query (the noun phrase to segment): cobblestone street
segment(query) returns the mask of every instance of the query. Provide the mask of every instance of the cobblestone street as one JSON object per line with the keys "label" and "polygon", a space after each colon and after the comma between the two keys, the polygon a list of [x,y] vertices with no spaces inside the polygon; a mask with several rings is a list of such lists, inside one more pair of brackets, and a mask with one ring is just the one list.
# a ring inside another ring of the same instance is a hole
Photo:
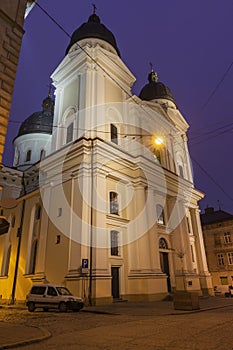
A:
{"label": "cobblestone street", "polygon": [[130,315],[126,308],[126,314],[105,314],[82,311],[78,313],[60,313],[55,311],[46,313],[39,310],[31,314],[27,310],[8,309],[0,309],[0,320],[5,323],[23,326],[38,327],[42,327],[51,333],[51,337],[38,343],[27,345],[22,348],[26,350],[61,349],[79,349],[83,350],[102,349],[132,349],[165,350],[169,349],[176,350],[233,350],[233,335],[232,331],[233,319],[233,304],[227,307],[204,311],[204,312],[170,315],[166,314],[150,315],[147,316],[136,312]]}

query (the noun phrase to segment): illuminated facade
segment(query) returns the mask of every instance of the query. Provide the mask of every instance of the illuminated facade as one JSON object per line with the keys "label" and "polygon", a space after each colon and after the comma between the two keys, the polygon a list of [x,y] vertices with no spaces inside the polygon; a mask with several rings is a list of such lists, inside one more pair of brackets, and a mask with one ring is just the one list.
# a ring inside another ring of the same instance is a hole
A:
{"label": "illuminated facade", "polygon": [[206,253],[209,270],[211,274],[213,281],[214,290],[216,294],[223,294],[229,291],[229,286],[233,286],[233,215],[226,212],[220,209],[215,211],[213,207],[205,208],[205,213],[201,215],[201,219]]}
{"label": "illuminated facade", "polygon": [[[17,207],[3,210],[8,222],[15,215],[15,221],[6,234],[0,235],[0,251],[2,270],[0,281],[0,293],[3,299],[9,300],[14,277],[16,248],[20,239],[20,250],[15,298],[22,301],[33,282],[47,282],[63,284],[93,304],[111,303],[113,299],[140,300],[153,300],[160,299],[177,290],[197,291],[200,295],[212,292],[212,285],[207,266],[199,214],[198,202],[204,195],[194,188],[187,145],[186,133],[188,125],[179,111],[169,88],[159,81],[157,75],[152,68],[148,78],[149,82],[142,89],[139,96],[132,95],[131,90],[135,78],[123,62],[113,34],[101,23],[99,18],[94,12],[87,21],[74,32],[65,57],[52,75],[56,95],[52,130],[43,130],[44,123],[34,129],[25,121],[23,135],[19,134],[15,140],[15,166],[22,183]],[[37,159],[34,165],[27,167],[26,161],[35,151],[38,158],[41,149],[46,149],[37,139],[38,131],[41,135],[46,133],[48,140],[45,157]],[[13,175],[13,169],[3,169],[10,177],[2,175],[1,183],[6,186]],[[22,235],[16,239],[16,232],[22,222]],[[21,138],[26,141],[31,140],[25,148]],[[33,140],[38,144],[34,148]]]}

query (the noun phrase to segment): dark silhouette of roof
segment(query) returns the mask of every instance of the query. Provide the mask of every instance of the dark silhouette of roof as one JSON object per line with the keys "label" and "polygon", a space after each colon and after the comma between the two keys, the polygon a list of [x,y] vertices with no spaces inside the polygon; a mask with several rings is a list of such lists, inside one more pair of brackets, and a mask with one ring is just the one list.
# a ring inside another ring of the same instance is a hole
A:
{"label": "dark silhouette of roof", "polygon": [[21,124],[17,137],[28,134],[33,133],[39,133],[52,134],[53,119],[54,113],[54,101],[52,100],[50,96],[48,96],[43,100],[42,107],[42,111],[35,112],[31,115]]}
{"label": "dark silhouette of roof", "polygon": [[113,46],[117,52],[117,53],[120,57],[120,54],[115,38],[113,34],[105,25],[101,23],[99,16],[98,16],[94,13],[89,17],[88,22],[83,23],[80,27],[73,32],[70,43],[67,48],[66,50],[66,54],[68,53],[73,44],[83,39],[90,38],[94,38],[101,39],[107,42]]}
{"label": "dark silhouette of roof", "polygon": [[222,210],[220,210],[214,211],[214,208],[210,207],[205,209],[205,213],[200,215],[202,225],[204,225],[221,222],[229,220],[233,220],[233,215]]}
{"label": "dark silhouette of roof", "polygon": [[150,101],[156,99],[166,99],[171,101],[176,104],[173,95],[171,91],[166,85],[161,82],[158,82],[158,77],[156,73],[152,70],[148,75],[148,79],[149,83],[144,86],[141,91],[139,95],[139,98],[143,100]]}

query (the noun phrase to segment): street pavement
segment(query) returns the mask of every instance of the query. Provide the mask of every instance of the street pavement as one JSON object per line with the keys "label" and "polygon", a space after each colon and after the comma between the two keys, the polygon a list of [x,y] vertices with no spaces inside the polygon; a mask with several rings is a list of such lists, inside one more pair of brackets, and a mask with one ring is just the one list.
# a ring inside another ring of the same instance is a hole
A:
{"label": "street pavement", "polygon": [[[152,316],[182,315],[223,308],[233,308],[233,298],[213,297],[201,297],[199,299],[200,309],[191,311],[175,310],[172,301],[139,302],[119,302],[108,305],[100,306],[89,306],[84,308],[80,313],[89,313],[134,316],[147,316],[154,317]],[[52,336],[48,330],[42,327],[31,326],[24,324],[11,323],[6,320],[0,321],[0,349],[18,348],[19,346],[33,344],[45,340]],[[7,309],[12,312],[14,310],[25,309],[24,306],[15,305],[11,306],[3,305],[1,307],[7,314]]]}

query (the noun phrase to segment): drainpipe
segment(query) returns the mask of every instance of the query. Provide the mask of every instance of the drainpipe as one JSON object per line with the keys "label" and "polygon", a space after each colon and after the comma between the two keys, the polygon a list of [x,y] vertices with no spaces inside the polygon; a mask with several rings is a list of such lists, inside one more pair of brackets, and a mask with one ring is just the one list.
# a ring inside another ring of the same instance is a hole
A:
{"label": "drainpipe", "polygon": [[88,294],[89,305],[92,306],[92,284],[93,274],[92,276],[93,270],[93,246],[92,248],[93,242],[93,139],[91,139],[91,204],[90,223],[90,265],[89,284],[89,296]]}
{"label": "drainpipe", "polygon": [[[17,232],[18,241],[16,258],[14,276],[12,288],[11,298],[9,304],[11,305],[15,304],[15,294],[17,281],[18,269],[20,253],[21,244],[22,232],[23,223],[24,219],[25,207],[25,199],[23,199],[22,204],[21,216],[20,225]],[[23,195],[25,195],[25,190],[24,175],[24,171],[23,174],[22,179]]]}

